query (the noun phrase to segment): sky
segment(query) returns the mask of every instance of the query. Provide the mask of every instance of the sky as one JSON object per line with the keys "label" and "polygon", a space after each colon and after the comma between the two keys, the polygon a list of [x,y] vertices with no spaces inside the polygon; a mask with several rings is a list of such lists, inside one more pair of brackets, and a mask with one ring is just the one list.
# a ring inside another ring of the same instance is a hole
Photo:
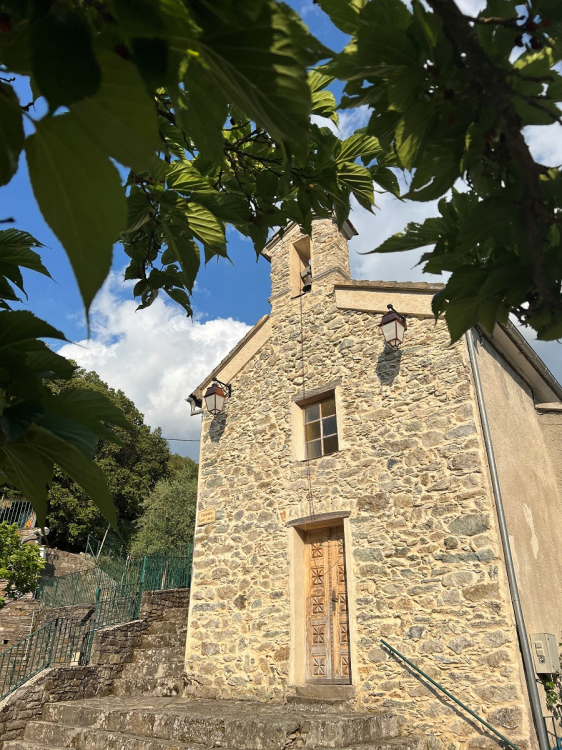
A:
{"label": "sky", "polygon": [[[223,259],[211,262],[199,273],[193,298],[194,318],[189,320],[177,305],[161,297],[148,309],[137,312],[131,284],[121,281],[127,258],[119,245],[115,249],[111,275],[95,300],[91,312],[91,338],[87,339],[84,311],[70,265],[60,244],[42,218],[33,196],[23,154],[17,175],[9,185],[0,189],[0,218],[14,217],[16,228],[31,232],[45,247],[39,251],[54,280],[30,273],[24,274],[29,298],[26,307],[64,332],[69,342],[57,349],[86,369],[96,371],[111,387],[123,390],[135,403],[151,427],[161,427],[163,436],[170,439],[171,450],[198,459],[200,417],[192,417],[185,399],[258,319],[269,311],[269,263],[263,258],[256,259],[252,244],[233,230],[228,232],[230,262]],[[409,281],[443,281],[443,277],[424,274],[417,265],[422,251],[384,255],[364,255],[383,240],[404,228],[409,221],[421,221],[437,213],[435,203],[403,203],[388,194],[378,195],[376,211],[372,215],[355,204],[350,219],[360,234],[349,242],[352,277],[358,279]],[[333,50],[341,50],[346,40],[312,0],[292,0],[290,4],[299,12],[314,34]],[[559,125],[529,128],[526,137],[536,159],[550,166],[562,164],[562,133]],[[562,382],[562,346],[556,342],[535,342],[533,332],[522,331],[557,378]],[[345,137],[367,122],[366,107],[340,113],[340,136]],[[473,13],[481,5],[473,0],[456,0],[465,12]],[[18,81],[19,96],[27,103],[28,90]]]}

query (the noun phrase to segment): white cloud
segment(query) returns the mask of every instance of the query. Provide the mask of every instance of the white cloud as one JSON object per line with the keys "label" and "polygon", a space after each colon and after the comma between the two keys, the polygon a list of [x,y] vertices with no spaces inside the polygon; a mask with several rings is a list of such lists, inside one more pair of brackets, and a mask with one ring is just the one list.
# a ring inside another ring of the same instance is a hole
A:
{"label": "white cloud", "polygon": [[[230,318],[201,321],[188,319],[177,305],[166,304],[160,297],[150,308],[135,313],[137,305],[132,299],[122,297],[124,287],[121,275],[113,272],[94,302],[91,316],[92,339],[62,346],[60,354],[76,361],[83,368],[96,371],[111,387],[122,390],[136,405],[145,416],[145,422],[154,428],[160,425],[166,438],[199,439],[200,418],[190,416],[190,409],[185,399],[213,368],[248,331],[250,326]],[[197,458],[199,449],[198,443],[170,442],[171,450]]]}
{"label": "white cloud", "polygon": [[349,242],[352,278],[391,281],[421,281],[439,283],[446,281],[445,276],[423,274],[421,266],[416,266],[425,249],[397,253],[385,254],[360,255],[375,248],[384,240],[396,233],[404,230],[408,222],[423,222],[426,218],[439,215],[436,201],[424,203],[409,201],[403,202],[388,193],[376,196],[377,207],[373,216],[354,201],[350,219],[360,234]]}
{"label": "white cloud", "polygon": [[546,126],[530,126],[526,128],[524,132],[525,138],[533,156],[539,162],[550,167],[555,167],[562,164],[562,128],[558,123]]}

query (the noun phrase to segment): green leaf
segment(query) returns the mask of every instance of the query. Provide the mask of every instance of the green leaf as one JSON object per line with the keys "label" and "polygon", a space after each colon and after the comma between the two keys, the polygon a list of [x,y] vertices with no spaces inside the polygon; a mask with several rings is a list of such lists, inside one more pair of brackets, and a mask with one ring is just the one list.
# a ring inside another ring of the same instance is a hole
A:
{"label": "green leaf", "polygon": [[86,309],[88,310],[93,299],[110,270],[113,246],[126,224],[126,201],[117,170],[92,142],[84,138],[83,133],[67,113],[58,117],[48,118],[37,123],[36,133],[26,140],[26,149],[31,181],[36,199],[46,221],[62,243],[70,259]]}
{"label": "green leaf", "polygon": [[374,203],[374,192],[371,172],[367,168],[352,162],[344,162],[338,166],[338,177],[341,183],[350,189],[361,206],[370,211]]}
{"label": "green leaf", "polygon": [[342,162],[349,161],[353,161],[358,157],[363,157],[367,160],[370,161],[382,152],[378,139],[373,136],[362,133],[356,133],[341,142],[341,146],[338,154],[336,149],[336,160],[339,166]]}
{"label": "green leaf", "polygon": [[[124,414],[108,397],[99,391],[82,388],[69,388],[62,391],[47,402],[50,409],[54,410],[88,426],[97,436],[107,438],[107,431],[103,425],[105,423],[119,427],[126,430],[130,430],[131,426]],[[113,433],[111,439],[115,439]]]}
{"label": "green leaf", "polygon": [[188,232],[176,224],[166,223],[164,229],[167,242],[174,254],[181,267],[184,281],[187,288],[191,293],[200,265],[200,253],[196,243]]}
{"label": "green leaf", "polygon": [[115,508],[111,494],[108,489],[105,477],[100,467],[92,461],[88,461],[78,449],[44,429],[34,427],[34,433],[27,442],[32,445],[45,462],[54,462],[83,489],[115,529],[117,526],[117,520]]}
{"label": "green leaf", "polygon": [[0,418],[0,424],[2,431],[8,442],[13,442],[23,435],[32,423],[42,416],[44,412],[44,408],[41,403],[33,401],[25,401],[6,408],[3,412]]}
{"label": "green leaf", "polygon": [[199,240],[216,254],[226,257],[226,242],[224,225],[205,207],[197,203],[191,201],[186,204],[186,215],[190,229],[198,240]]}
{"label": "green leaf", "polygon": [[106,154],[139,173],[150,169],[152,156],[161,146],[158,134],[157,118],[155,104],[148,95],[143,82],[134,65],[113,52],[99,49],[97,56],[102,72],[101,86],[95,95],[81,100],[70,107],[71,115],[91,140]]}
{"label": "green leaf", "polygon": [[50,274],[42,262],[40,256],[29,248],[34,247],[44,247],[34,237],[26,232],[15,229],[8,229],[6,230],[0,230],[0,264],[12,264],[15,266],[23,267],[35,271],[51,278]]}
{"label": "green leaf", "polygon": [[0,348],[17,343],[29,341],[39,338],[54,338],[62,340],[66,340],[64,334],[49,324],[37,317],[29,311],[21,310],[20,311],[0,312]]}
{"label": "green leaf", "polygon": [[408,109],[398,123],[395,134],[396,144],[396,152],[402,166],[406,169],[410,170],[417,166],[417,161],[425,145],[434,124],[434,113],[432,107],[428,104],[418,103]]}
{"label": "green leaf", "polygon": [[93,51],[91,35],[89,28],[83,17],[61,2],[52,4],[36,3],[31,19],[29,32],[32,72],[39,89],[49,103],[51,112],[62,105],[67,106],[85,97],[95,94],[101,83],[101,72]]}
{"label": "green leaf", "polygon": [[34,444],[29,442],[16,443],[0,445],[0,467],[7,476],[11,484],[15,485],[20,492],[32,505],[36,513],[38,525],[44,526],[47,512],[47,494],[52,480],[53,470],[53,462],[39,452]]}
{"label": "green leaf", "polygon": [[335,26],[346,34],[353,34],[357,29],[359,25],[359,16],[361,8],[366,4],[367,0],[318,0],[318,3],[322,10],[328,15]]}
{"label": "green leaf", "polygon": [[153,208],[147,197],[143,191],[139,190],[138,192],[131,192],[127,198],[127,225],[125,231],[128,233],[136,231],[147,222],[149,221],[154,212]]}
{"label": "green leaf", "polygon": [[46,409],[41,418],[37,420],[38,426],[77,449],[88,461],[93,461],[98,438],[87,426],[64,415]]}
{"label": "green leaf", "polygon": [[0,82],[0,186],[8,183],[17,170],[20,153],[22,149],[24,140],[23,119],[22,113],[17,95],[11,86]]}
{"label": "green leaf", "polygon": [[334,80],[333,76],[326,75],[317,70],[311,70],[308,75],[308,84],[310,88],[312,105],[311,114],[330,119],[337,125],[338,123],[338,117],[336,111],[336,101],[334,95],[329,91],[324,90]]}
{"label": "green leaf", "polygon": [[308,117],[311,107],[311,97],[306,77],[306,71],[298,56],[298,51],[291,35],[291,24],[282,12],[273,4],[263,3],[259,15],[254,21],[238,27],[224,25],[204,35],[199,42],[204,60],[215,83],[225,94],[230,101],[241,109],[244,113],[281,142],[297,142],[304,138],[308,131]]}
{"label": "green leaf", "polygon": [[384,241],[375,249],[365,254],[406,251],[432,245],[436,243],[446,228],[442,219],[438,218],[427,219],[423,224],[411,223],[407,225],[405,233],[398,233]]}
{"label": "green leaf", "polygon": [[10,31],[0,33],[0,58],[9,72],[24,75],[29,75],[31,70],[31,66],[28,41],[28,34],[29,24],[27,20],[23,20],[15,23],[12,17]]}
{"label": "green leaf", "polygon": [[193,60],[189,65],[183,80],[185,87],[185,95],[178,98],[178,105],[175,110],[182,126],[192,139],[199,152],[215,163],[219,163],[223,157],[224,138],[222,130],[225,124],[227,113],[227,102],[209,74],[197,61]]}

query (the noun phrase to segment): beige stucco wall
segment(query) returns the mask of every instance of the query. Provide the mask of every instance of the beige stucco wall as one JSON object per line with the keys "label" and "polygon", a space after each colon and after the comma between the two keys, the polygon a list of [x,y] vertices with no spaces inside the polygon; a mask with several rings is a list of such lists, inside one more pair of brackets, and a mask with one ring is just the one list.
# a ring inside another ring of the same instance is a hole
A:
{"label": "beige stucco wall", "polygon": [[530,388],[488,342],[484,341],[478,348],[478,359],[500,484],[512,546],[520,595],[528,632],[551,632],[560,640],[562,633],[562,525],[560,519],[562,508],[560,493],[562,474],[562,415],[552,414],[537,415]]}
{"label": "beige stucco wall", "polygon": [[[286,521],[319,512],[351,511],[345,520],[350,608],[354,614],[352,675],[358,710],[393,709],[405,716],[404,731],[432,738],[431,750],[443,747],[475,749],[497,746],[379,648],[383,637],[504,732],[523,749],[529,747],[531,733],[519,667],[517,643],[464,342],[449,348],[445,324],[411,315],[405,342],[399,353],[385,353],[379,331],[380,314],[338,308],[334,291],[340,272],[317,279],[310,294],[292,300],[283,278],[289,234],[273,248],[271,337],[232,380],[232,396],[223,415],[203,418],[200,472],[199,509],[216,509],[216,522],[197,528],[186,660],[190,695],[282,700],[291,690],[290,676],[300,673],[294,662],[296,616],[291,620],[291,596],[296,596],[291,569],[291,532]],[[294,418],[292,397],[337,381],[338,422],[343,446],[339,453],[310,462],[310,496],[306,463],[298,460],[295,445],[303,436]],[[342,246],[330,222],[314,222],[313,268],[342,267]]]}

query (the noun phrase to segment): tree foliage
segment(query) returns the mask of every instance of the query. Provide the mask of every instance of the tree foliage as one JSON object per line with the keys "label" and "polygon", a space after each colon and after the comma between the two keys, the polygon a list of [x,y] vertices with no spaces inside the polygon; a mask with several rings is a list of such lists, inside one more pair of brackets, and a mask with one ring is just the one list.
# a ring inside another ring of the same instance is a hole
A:
{"label": "tree foliage", "polygon": [[25,294],[21,270],[23,268],[49,275],[34,248],[41,245],[28,234],[14,229],[0,231],[0,478],[12,485],[33,505],[40,527],[45,524],[48,494],[56,464],[58,474],[69,477],[93,500],[104,515],[115,525],[116,517],[112,498],[102,471],[93,459],[98,439],[120,443],[115,428],[127,430],[129,425],[121,410],[97,389],[66,390],[52,387],[55,381],[70,381],[77,367],[52,350],[40,338],[66,339],[61,332],[25,310],[12,311],[9,304],[19,300],[16,289]]}
{"label": "tree foliage", "polygon": [[329,72],[347,81],[341,107],[367,106],[372,110],[366,132],[377,138],[380,145],[395,155],[399,166],[412,176],[405,199],[423,202],[440,198],[440,217],[407,226],[406,230],[383,243],[373,252],[392,252],[434,246],[422,259],[425,272],[452,272],[446,288],[433,299],[434,314],[445,314],[453,341],[478,321],[491,331],[496,322],[506,322],[510,313],[536,330],[540,339],[562,338],[562,249],[560,228],[562,221],[562,176],[559,168],[548,168],[534,160],[522,132],[526,126],[561,123],[559,104],[562,100],[562,5],[556,0],[490,0],[477,17],[465,16],[453,0],[414,0],[410,8],[400,0],[317,0],[336,25],[353,37],[348,46],[327,65]]}
{"label": "tree foliage", "polygon": [[[373,179],[392,186],[391,160],[376,161],[381,151],[374,139],[363,134],[343,143],[327,128],[311,122],[312,114],[336,122],[335,99],[327,89],[332,79],[313,68],[330,54],[286,4],[272,0],[137,0],[0,0],[0,146],[0,185],[8,184],[17,171],[24,150],[37,206],[68,254],[87,311],[110,269],[113,244],[121,239],[130,261],[125,278],[137,280],[133,290],[141,308],[148,307],[162,290],[191,314],[191,293],[201,261],[227,256],[226,225],[230,225],[252,240],[259,254],[271,229],[296,221],[309,232],[313,215],[335,215],[341,225],[349,213],[351,194],[369,210],[374,202]],[[0,470],[35,505],[40,523],[45,517],[47,490],[55,463],[83,489],[115,524],[114,512],[98,464],[93,462],[96,438],[107,437],[84,404],[72,403],[72,428],[53,432],[53,419],[44,427],[42,376],[71,377],[71,367],[38,340],[44,337],[63,338],[61,333],[30,315],[6,310],[5,326],[17,329],[19,338],[9,379],[0,383],[0,394],[6,406],[22,414],[17,430],[5,429],[0,437]],[[28,78],[34,101],[20,102],[10,79],[12,73]],[[34,364],[32,394],[22,370],[29,367],[29,352],[40,351],[46,362]],[[14,257],[3,287],[6,301],[15,298],[8,280],[21,286]],[[117,413],[105,414],[103,422],[124,426]],[[116,164],[131,170],[124,186]],[[25,252],[41,244],[26,234]],[[35,253],[32,267],[46,274]]]}
{"label": "tree foliage", "polygon": [[[118,529],[125,544],[130,537],[136,521],[141,513],[143,500],[150,494],[157,482],[169,475],[170,450],[159,428],[153,431],[144,422],[143,416],[131,401],[122,392],[109,388],[96,373],[76,370],[71,381],[56,384],[60,391],[70,396],[78,396],[85,391],[100,394],[124,415],[129,428],[115,427],[114,432],[119,442],[100,439],[95,450],[94,463],[105,476],[118,515]],[[102,539],[108,523],[99,509],[77,483],[56,468],[52,485],[48,495],[49,508],[46,522],[50,529],[49,542],[56,547],[73,551],[84,551],[89,532],[98,539]]]}
{"label": "tree foliage", "polygon": [[143,503],[143,512],[137,522],[137,530],[132,539],[131,550],[132,554],[146,554],[166,549],[192,541],[194,532],[196,508],[198,465],[189,459],[184,459],[183,464],[172,477],[159,481]]}
{"label": "tree foliage", "polygon": [[40,557],[39,548],[35,545],[23,543],[18,532],[17,524],[10,524],[0,521],[0,586],[3,591],[0,601],[0,610],[6,605],[6,600],[16,600],[29,593],[33,593],[39,584],[41,572],[45,564],[44,560]]}

